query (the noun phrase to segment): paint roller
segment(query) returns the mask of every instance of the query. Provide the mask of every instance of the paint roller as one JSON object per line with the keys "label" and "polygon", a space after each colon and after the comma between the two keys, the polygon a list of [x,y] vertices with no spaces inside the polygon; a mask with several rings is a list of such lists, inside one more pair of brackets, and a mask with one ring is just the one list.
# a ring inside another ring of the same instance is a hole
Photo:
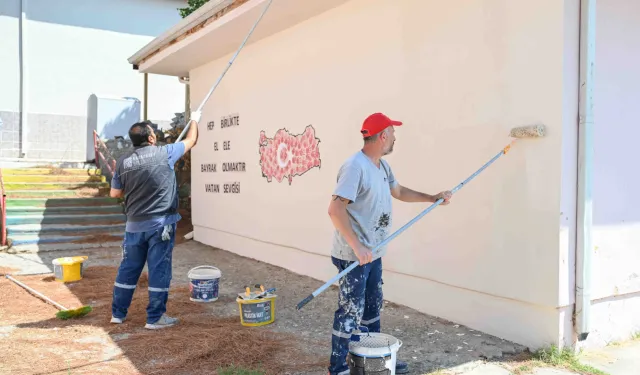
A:
{"label": "paint roller", "polygon": [[[213,92],[217,87],[226,73],[227,72],[246,43],[270,6],[273,0],[270,0],[264,8],[261,14],[254,24],[245,38],[237,50],[228,63],[226,67],[219,77],[215,84],[213,85],[196,111],[198,112],[201,111]],[[189,128],[191,120],[187,121],[187,124],[175,142],[176,143],[180,142],[185,135]]]}
{"label": "paint roller", "polygon": [[63,320],[82,317],[86,315],[92,311],[92,307],[88,305],[73,309],[69,309],[56,302],[34,289],[17,280],[9,275],[5,275],[5,277],[26,290],[44,301],[49,303],[53,305],[60,310],[56,313],[56,317]]}
{"label": "paint roller", "polygon": [[[541,138],[546,136],[546,129],[544,125],[532,125],[512,128],[510,132],[510,137],[514,138],[511,143],[498,152],[494,157],[465,180],[452,189],[450,193],[454,194],[468,183],[485,169],[502,156],[506,154],[514,143],[521,139],[528,139]],[[380,249],[408,228],[443,202],[443,199],[439,199],[410,221],[384,240],[371,251],[375,254]],[[355,261],[351,265],[328,281],[314,292],[298,303],[297,310],[301,309],[307,304],[330,286],[359,265],[359,261]]]}

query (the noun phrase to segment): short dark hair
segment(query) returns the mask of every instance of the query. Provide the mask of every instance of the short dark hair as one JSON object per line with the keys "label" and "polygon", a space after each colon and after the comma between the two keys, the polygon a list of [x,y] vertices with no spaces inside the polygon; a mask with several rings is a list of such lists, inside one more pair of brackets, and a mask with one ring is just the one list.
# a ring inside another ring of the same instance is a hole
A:
{"label": "short dark hair", "polygon": [[365,144],[366,143],[370,143],[374,142],[379,138],[379,134],[376,134],[376,135],[365,137],[363,139]]}
{"label": "short dark hair", "polygon": [[132,125],[129,131],[129,137],[134,147],[145,146],[143,145],[148,145],[148,137],[152,135],[147,126],[150,125],[148,121],[142,121],[144,122],[139,122]]}
{"label": "short dark hair", "polygon": [[382,133],[386,133],[388,129],[388,127],[378,133],[374,135],[365,137],[363,139],[365,144],[366,143],[372,143],[378,140],[378,139]]}

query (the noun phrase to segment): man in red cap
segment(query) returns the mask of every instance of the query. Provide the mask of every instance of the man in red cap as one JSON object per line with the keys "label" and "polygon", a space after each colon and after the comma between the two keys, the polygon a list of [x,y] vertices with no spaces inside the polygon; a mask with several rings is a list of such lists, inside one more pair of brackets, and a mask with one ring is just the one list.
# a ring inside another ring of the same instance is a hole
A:
{"label": "man in red cap", "polygon": [[[370,251],[390,235],[391,223],[392,197],[405,202],[421,202],[432,203],[443,198],[441,205],[448,205],[452,192],[446,191],[434,195],[418,192],[402,186],[397,181],[389,165],[382,157],[392,152],[395,141],[395,126],[401,126],[402,122],[393,120],[381,113],[374,113],[365,119],[361,130],[364,140],[364,147],[348,159],[341,167],[338,173],[337,182],[328,211],[335,228],[332,252],[332,261],[340,273],[358,259],[360,265],[343,277],[339,283],[340,288],[339,305],[334,317],[332,340],[332,350],[329,371],[329,375],[349,375],[349,369],[347,363],[348,345],[353,331],[363,326],[371,332],[380,332],[380,310],[383,304],[381,259],[386,253],[386,246],[382,247],[375,254]],[[395,374],[405,374],[409,372],[407,362],[397,361]]]}

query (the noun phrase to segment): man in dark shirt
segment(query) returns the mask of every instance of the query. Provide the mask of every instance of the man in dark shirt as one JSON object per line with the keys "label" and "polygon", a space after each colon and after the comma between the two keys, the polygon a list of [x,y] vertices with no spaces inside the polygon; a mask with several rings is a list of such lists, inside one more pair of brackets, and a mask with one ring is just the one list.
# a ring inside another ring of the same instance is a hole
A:
{"label": "man in dark shirt", "polygon": [[147,321],[145,329],[158,329],[175,325],[179,320],[165,315],[170,283],[172,276],[172,252],[175,241],[176,224],[181,218],[178,212],[178,189],[174,169],[175,163],[196,144],[198,136],[198,123],[201,116],[201,112],[193,112],[191,116],[191,124],[183,141],[173,144],[157,146],[157,136],[147,122],[135,123],[128,132],[134,148],[119,159],[112,179],[110,196],[118,198],[124,197],[127,218],[121,263],[114,283],[111,323],[120,324],[125,320],[139,278],[146,262],[149,270]]}

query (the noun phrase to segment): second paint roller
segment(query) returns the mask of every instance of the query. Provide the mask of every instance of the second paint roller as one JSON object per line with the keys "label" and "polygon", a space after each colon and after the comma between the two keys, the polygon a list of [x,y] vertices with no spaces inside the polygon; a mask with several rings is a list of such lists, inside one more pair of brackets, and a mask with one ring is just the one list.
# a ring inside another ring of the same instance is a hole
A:
{"label": "second paint roller", "polygon": [[[540,138],[546,136],[546,128],[542,125],[527,126],[512,128],[509,135],[515,139],[510,144],[505,147],[489,161],[469,177],[450,191],[454,194],[494,162],[509,151],[511,146],[519,139],[527,139]],[[297,308],[299,310],[334,283],[358,266],[360,262],[356,261],[300,302],[298,303]],[[375,247],[371,252],[375,254],[379,249],[387,244],[401,233],[403,232],[416,222],[444,201],[440,199],[434,203]]]}

